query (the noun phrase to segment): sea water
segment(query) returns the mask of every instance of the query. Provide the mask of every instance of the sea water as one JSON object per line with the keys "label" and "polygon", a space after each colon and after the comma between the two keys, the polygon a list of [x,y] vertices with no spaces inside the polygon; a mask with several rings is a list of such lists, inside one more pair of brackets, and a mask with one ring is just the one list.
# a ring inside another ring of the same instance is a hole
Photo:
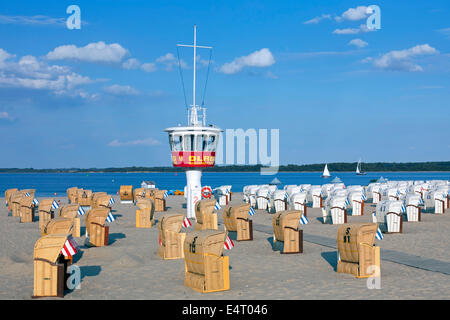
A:
{"label": "sea water", "polygon": [[[119,190],[121,185],[132,185],[136,188],[141,186],[143,180],[154,181],[158,189],[175,190],[183,190],[186,182],[186,176],[184,172],[156,172],[154,173],[28,173],[0,174],[0,197],[4,197],[4,191],[11,188],[28,189],[36,189],[36,196],[40,197],[53,196],[66,196],[66,190],[71,187],[76,187],[91,190],[95,192],[103,191],[115,195]],[[369,172],[363,176],[359,176],[352,172],[343,172],[331,173],[331,178],[321,178],[321,172],[281,172],[274,175],[262,175],[258,172],[203,172],[202,177],[202,185],[214,188],[223,185],[231,185],[234,192],[242,192],[244,185],[257,184],[269,184],[275,177],[281,181],[280,189],[285,185],[296,184],[294,185],[305,184],[320,185],[331,182],[335,177],[339,177],[345,185],[368,185],[371,180],[383,177],[389,180],[450,180],[450,172]]]}

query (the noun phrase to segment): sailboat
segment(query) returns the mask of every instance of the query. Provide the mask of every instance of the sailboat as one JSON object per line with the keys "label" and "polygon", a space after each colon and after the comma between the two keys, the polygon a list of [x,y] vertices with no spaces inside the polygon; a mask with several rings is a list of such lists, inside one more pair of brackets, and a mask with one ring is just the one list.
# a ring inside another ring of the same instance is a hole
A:
{"label": "sailboat", "polygon": [[329,169],[328,171],[327,163],[324,168],[323,175],[322,173],[322,178],[329,178],[330,176]]}
{"label": "sailboat", "polygon": [[366,175],[366,173],[361,171],[361,160],[359,160],[357,166],[356,171],[356,175]]}

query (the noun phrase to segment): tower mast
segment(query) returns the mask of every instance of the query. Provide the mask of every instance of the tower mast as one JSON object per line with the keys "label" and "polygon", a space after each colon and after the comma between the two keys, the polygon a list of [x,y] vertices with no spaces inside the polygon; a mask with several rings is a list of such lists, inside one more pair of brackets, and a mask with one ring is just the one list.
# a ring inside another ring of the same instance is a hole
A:
{"label": "tower mast", "polygon": [[[206,46],[198,46],[196,43],[196,25],[194,25],[194,41],[193,45],[176,44],[178,45],[176,46],[183,47],[193,47],[194,51],[193,62],[193,69],[194,67],[193,74],[193,103],[191,107],[190,115],[190,117],[188,113],[188,125],[195,126],[199,125],[198,118],[198,112],[199,106],[196,105],[196,52],[197,48],[203,48],[212,49],[212,47]],[[204,119],[206,115],[204,111],[204,117],[203,115]],[[202,124],[205,125],[205,123]]]}

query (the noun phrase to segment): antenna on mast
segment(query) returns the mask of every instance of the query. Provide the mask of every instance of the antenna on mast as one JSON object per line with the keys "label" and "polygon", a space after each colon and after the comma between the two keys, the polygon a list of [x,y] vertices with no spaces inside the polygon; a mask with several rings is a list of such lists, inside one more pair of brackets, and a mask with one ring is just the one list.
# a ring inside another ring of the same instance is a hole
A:
{"label": "antenna on mast", "polygon": [[198,115],[198,111],[203,108],[202,122],[204,127],[206,124],[206,108],[201,107],[196,104],[196,48],[203,48],[212,49],[212,47],[206,46],[198,46],[196,39],[196,30],[198,26],[194,25],[194,41],[193,45],[177,44],[177,47],[194,47],[193,66],[193,103],[191,106],[190,112],[188,112],[188,124],[194,126],[199,126]]}

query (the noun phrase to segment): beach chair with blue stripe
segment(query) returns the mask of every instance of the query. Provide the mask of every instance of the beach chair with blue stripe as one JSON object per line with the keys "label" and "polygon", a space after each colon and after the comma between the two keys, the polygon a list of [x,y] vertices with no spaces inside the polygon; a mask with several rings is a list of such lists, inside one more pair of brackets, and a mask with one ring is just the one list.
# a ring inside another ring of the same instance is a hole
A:
{"label": "beach chair with blue stripe", "polygon": [[195,205],[195,211],[196,219],[195,230],[208,230],[206,229],[214,230],[218,230],[217,214],[216,205],[216,199],[205,199],[203,200],[199,200]]}
{"label": "beach chair with blue stripe", "polygon": [[358,278],[376,277],[380,277],[380,247],[375,245],[375,238],[378,227],[376,223],[359,223],[355,224],[344,224],[339,227],[337,233],[337,241],[338,257],[337,272],[351,274]]}
{"label": "beach chair with blue stripe", "polygon": [[93,208],[84,215],[85,219],[86,231],[86,235],[89,239],[89,243],[94,246],[99,247],[108,245],[109,235],[109,226],[105,225],[107,219],[110,212],[109,208]]}
{"label": "beach chair with blue stripe", "polygon": [[284,254],[303,253],[303,230],[298,229],[302,215],[302,211],[297,210],[280,211],[274,215],[272,220],[273,232],[273,240],[272,249],[275,251],[279,251]]}
{"label": "beach chair with blue stripe", "polygon": [[231,235],[236,235],[235,239],[238,241],[246,241],[253,240],[253,235],[252,220],[249,219],[249,215],[253,213],[254,215],[254,209],[248,203],[235,206],[228,206],[224,209],[223,213],[223,217],[225,228]]}

